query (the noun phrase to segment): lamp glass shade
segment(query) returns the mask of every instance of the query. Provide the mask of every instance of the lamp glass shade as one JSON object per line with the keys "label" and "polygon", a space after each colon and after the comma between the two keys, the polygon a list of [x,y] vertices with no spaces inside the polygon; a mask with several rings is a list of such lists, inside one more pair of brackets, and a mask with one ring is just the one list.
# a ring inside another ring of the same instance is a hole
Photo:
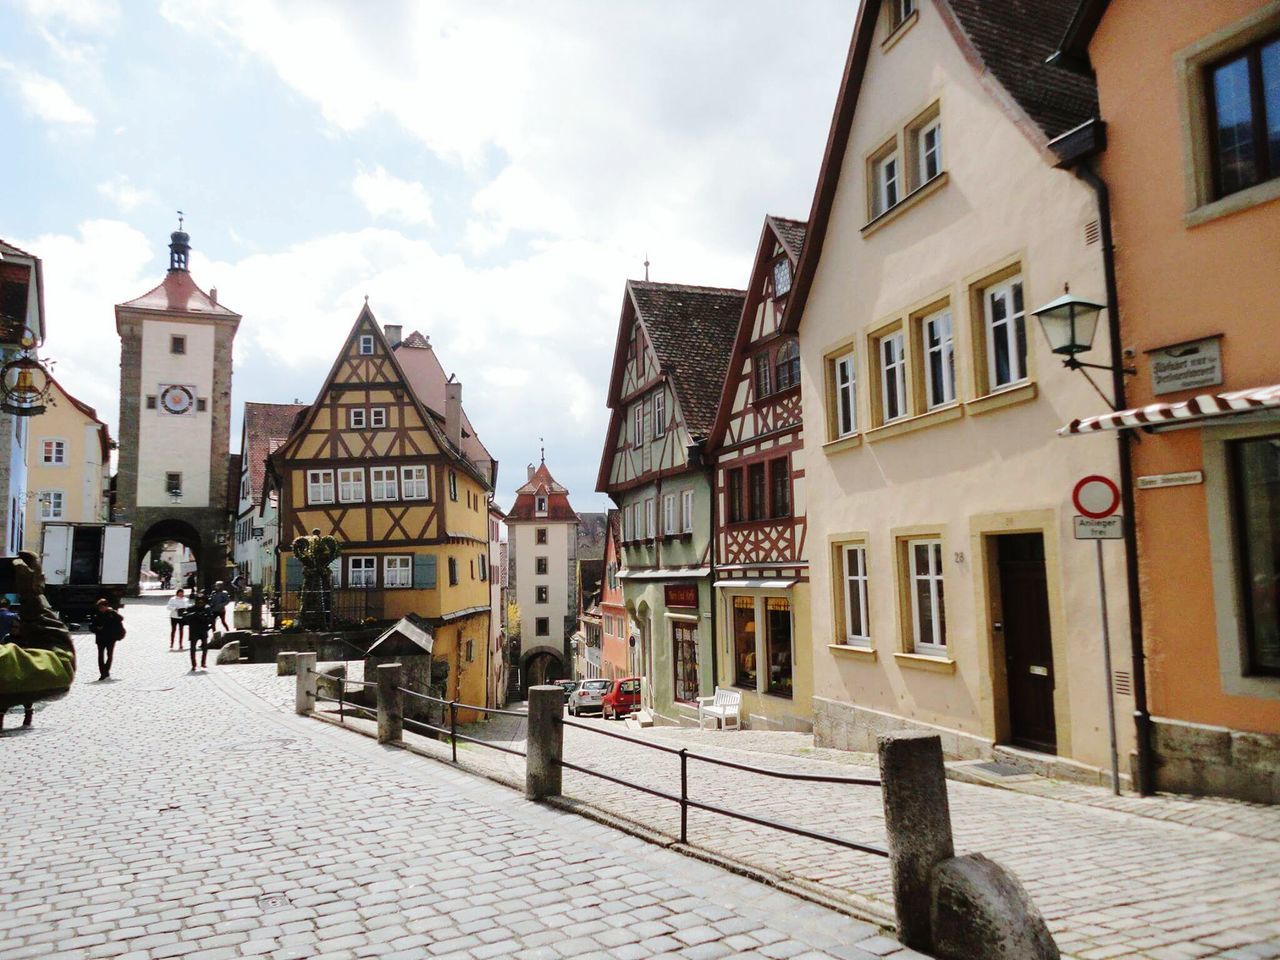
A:
{"label": "lamp glass shade", "polygon": [[1053,353],[1071,356],[1091,350],[1102,305],[1067,294],[1032,312],[1038,319]]}

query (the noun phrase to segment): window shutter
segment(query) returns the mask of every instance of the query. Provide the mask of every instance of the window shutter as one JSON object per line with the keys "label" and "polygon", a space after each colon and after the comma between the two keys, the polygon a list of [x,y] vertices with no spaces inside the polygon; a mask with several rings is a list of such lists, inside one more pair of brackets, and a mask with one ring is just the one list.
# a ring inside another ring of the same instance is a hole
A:
{"label": "window shutter", "polygon": [[436,585],[436,570],[437,558],[430,554],[415,554],[413,560],[413,588],[418,589],[434,589]]}
{"label": "window shutter", "polygon": [[300,562],[296,557],[289,555],[285,561],[285,590],[291,592],[297,592],[301,589],[302,583],[302,570]]}

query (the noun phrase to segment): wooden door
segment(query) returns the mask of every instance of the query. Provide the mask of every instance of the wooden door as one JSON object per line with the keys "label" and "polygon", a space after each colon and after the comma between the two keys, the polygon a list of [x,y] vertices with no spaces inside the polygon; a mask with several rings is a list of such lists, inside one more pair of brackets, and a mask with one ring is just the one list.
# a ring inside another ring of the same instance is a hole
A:
{"label": "wooden door", "polygon": [[1011,743],[1044,752],[1057,753],[1054,705],[1054,670],[1043,538],[1041,534],[1014,534],[997,537],[998,570],[1000,581],[1001,615],[998,621],[1004,642]]}

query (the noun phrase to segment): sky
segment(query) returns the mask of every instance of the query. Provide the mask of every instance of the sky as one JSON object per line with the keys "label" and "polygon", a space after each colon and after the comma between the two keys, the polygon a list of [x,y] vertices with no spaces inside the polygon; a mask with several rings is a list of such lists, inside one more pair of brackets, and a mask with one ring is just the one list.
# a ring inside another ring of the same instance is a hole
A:
{"label": "sky", "polygon": [[608,500],[593,491],[607,426],[606,392],[625,280],[643,277],[646,255],[652,280],[743,287],[766,213],[807,218],[857,6],[856,0],[427,0],[417,2],[288,0],[0,0],[0,129],[6,149],[0,236],[43,258],[48,336],[43,352],[64,387],[97,409],[116,433],[119,375],[113,305],[140,295],[162,280],[177,209],[185,212],[194,280],[243,317],[234,350],[232,450],[238,449],[242,403],[312,401],[366,296],[377,319],[428,334],[445,368],[462,382],[467,414],[500,466],[497,501],[507,508],[545,439],[547,463],[579,511],[605,509]]}

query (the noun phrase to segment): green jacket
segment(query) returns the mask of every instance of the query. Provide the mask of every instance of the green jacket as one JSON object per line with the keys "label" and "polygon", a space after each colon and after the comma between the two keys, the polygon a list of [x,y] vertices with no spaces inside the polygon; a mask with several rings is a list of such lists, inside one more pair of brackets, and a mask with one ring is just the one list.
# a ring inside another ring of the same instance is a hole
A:
{"label": "green jacket", "polygon": [[69,689],[74,679],[76,663],[74,649],[59,647],[53,649],[25,648],[12,643],[2,643],[0,647],[0,698],[12,699],[24,695],[44,696],[64,692]]}

